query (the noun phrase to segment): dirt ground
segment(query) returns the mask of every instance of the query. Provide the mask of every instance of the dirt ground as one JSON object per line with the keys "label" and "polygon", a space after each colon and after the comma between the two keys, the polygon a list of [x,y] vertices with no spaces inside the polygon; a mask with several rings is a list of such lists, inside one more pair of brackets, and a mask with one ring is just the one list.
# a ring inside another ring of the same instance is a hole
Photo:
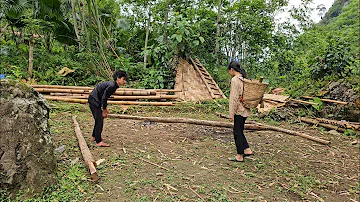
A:
{"label": "dirt ground", "polygon": [[[331,146],[327,146],[299,137],[273,131],[246,131],[246,136],[255,155],[246,158],[245,162],[241,163],[228,161],[227,157],[235,155],[235,148],[231,129],[184,124],[168,124],[115,119],[105,119],[103,137],[107,143],[111,143],[111,148],[98,148],[90,140],[93,124],[93,120],[90,113],[80,113],[78,119],[81,129],[96,160],[105,159],[98,167],[100,181],[92,186],[91,195],[84,201],[359,201],[360,187],[359,156],[359,145],[352,145],[354,138],[331,134],[303,125],[282,126],[287,128],[303,132],[307,134],[331,140]],[[61,113],[52,118],[53,122],[66,120],[63,126],[57,126],[57,130],[71,123],[71,113]],[[76,138],[69,128],[69,134],[62,136],[55,136],[54,141],[59,143],[66,141],[73,142],[76,148]],[[135,114],[146,116],[147,114]]]}

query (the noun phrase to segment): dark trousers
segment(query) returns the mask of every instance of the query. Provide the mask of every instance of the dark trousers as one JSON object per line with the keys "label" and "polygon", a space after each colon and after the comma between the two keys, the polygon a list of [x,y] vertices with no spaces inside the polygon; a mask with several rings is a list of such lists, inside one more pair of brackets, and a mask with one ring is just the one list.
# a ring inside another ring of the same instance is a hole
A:
{"label": "dark trousers", "polygon": [[102,113],[101,106],[99,107],[95,104],[93,104],[91,99],[89,99],[89,106],[91,110],[93,117],[95,121],[94,129],[93,130],[92,137],[95,137],[96,143],[98,143],[102,141],[101,132],[102,134],[103,126],[103,119]]}
{"label": "dark trousers", "polygon": [[235,115],[234,118],[234,126],[233,130],[235,143],[236,144],[237,154],[244,154],[244,150],[248,148],[250,148],[249,147],[248,143],[244,134],[245,121],[247,117],[243,117],[240,115]]}

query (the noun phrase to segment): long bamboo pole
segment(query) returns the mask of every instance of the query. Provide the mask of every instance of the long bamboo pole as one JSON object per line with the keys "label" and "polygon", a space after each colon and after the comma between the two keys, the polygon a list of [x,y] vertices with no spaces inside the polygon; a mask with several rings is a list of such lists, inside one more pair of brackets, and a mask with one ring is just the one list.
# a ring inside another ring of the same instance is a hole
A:
{"label": "long bamboo pole", "polygon": [[311,123],[312,124],[321,126],[328,129],[336,130],[341,132],[345,132],[346,129],[344,128],[338,127],[340,126],[335,126],[330,124],[322,123],[319,121],[318,120],[304,117],[301,117],[300,120],[307,123]]}
{"label": "long bamboo pole", "polygon": [[[137,100],[141,99],[156,100],[166,99],[173,100],[178,98],[180,96],[176,95],[161,95],[153,96],[149,95],[151,96],[112,96],[108,99],[111,100]],[[50,93],[51,96],[59,96],[68,98],[81,99],[87,99],[89,96],[89,94],[80,94],[62,93]]]}
{"label": "long bamboo pole", "polygon": [[305,104],[316,105],[320,105],[317,103],[313,102],[301,101],[303,100],[290,99],[290,101],[297,103]]}
{"label": "long bamboo pole", "polygon": [[81,132],[81,130],[75,116],[72,117],[74,124],[74,128],[78,141],[81,152],[85,163],[90,173],[91,178],[95,181],[99,180],[99,178],[96,169],[96,162],[93,157],[89,149],[83,136]]}
{"label": "long bamboo pole", "polygon": [[[201,120],[185,118],[171,118],[153,117],[149,117],[133,116],[127,115],[109,114],[108,117],[115,118],[128,119],[141,120],[145,120],[157,122],[170,123],[186,123],[190,124],[203,125],[216,127],[220,127],[233,128],[233,123],[227,122],[211,121],[205,120]],[[289,134],[298,136],[311,140],[327,145],[330,144],[330,141],[325,140],[315,137],[310,136],[302,133],[290,130],[277,127],[263,124],[255,122],[251,121],[253,122],[247,122],[245,125],[245,129],[254,130],[270,130],[283,132]]]}
{"label": "long bamboo pole", "polygon": [[[81,86],[70,86],[52,85],[46,85],[36,84],[32,84],[31,87],[36,88],[48,88],[65,89],[71,89],[88,90],[93,90],[93,87]],[[180,89],[146,89],[128,88],[118,88],[117,91],[148,91],[165,92],[182,92],[182,90]]]}
{"label": "long bamboo pole", "polygon": [[[146,102],[128,101],[114,101],[108,100],[107,102],[108,104],[127,105],[139,105],[158,106],[172,106],[175,104],[172,102]],[[76,103],[80,103],[84,104],[88,102],[88,100],[86,99],[77,99],[60,97],[52,96],[43,96],[48,100],[63,101]]]}
{"label": "long bamboo pole", "polygon": [[[37,92],[42,93],[64,93],[83,94],[90,94],[92,90],[74,89],[65,89],[47,88],[34,88]],[[136,96],[155,95],[156,95],[156,91],[124,91],[118,90],[113,93],[116,95],[123,95]]]}
{"label": "long bamboo pole", "polygon": [[[334,103],[339,104],[346,105],[349,103],[346,102],[334,100],[328,99],[320,99],[321,101],[326,102]],[[314,99],[314,97],[308,96],[302,96],[303,98],[308,99]]]}

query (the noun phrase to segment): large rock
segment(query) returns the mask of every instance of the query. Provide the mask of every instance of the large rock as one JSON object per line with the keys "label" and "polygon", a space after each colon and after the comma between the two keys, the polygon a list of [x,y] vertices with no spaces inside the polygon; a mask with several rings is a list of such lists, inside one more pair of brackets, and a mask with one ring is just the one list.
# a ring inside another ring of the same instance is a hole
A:
{"label": "large rock", "polygon": [[52,184],[56,182],[56,177],[55,173],[56,167],[56,160],[53,150],[52,137],[48,126],[49,111],[45,99],[35,91],[28,85],[9,80],[0,80],[0,124],[1,122],[0,132],[0,189],[6,190],[15,194],[18,190],[24,190],[28,188],[37,192],[41,191],[44,187]]}

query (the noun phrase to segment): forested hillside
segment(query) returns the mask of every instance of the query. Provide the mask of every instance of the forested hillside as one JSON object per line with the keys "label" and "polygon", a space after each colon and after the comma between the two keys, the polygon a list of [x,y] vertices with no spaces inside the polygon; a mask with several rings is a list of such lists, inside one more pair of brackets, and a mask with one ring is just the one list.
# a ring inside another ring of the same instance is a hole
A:
{"label": "forested hillside", "polygon": [[170,66],[172,57],[176,54],[185,58],[190,56],[199,58],[218,82],[221,88],[226,92],[229,86],[229,77],[225,71],[230,59],[238,59],[252,78],[263,76],[270,81],[272,87],[286,87],[286,92],[294,96],[304,93],[313,94],[329,81],[344,79],[350,82],[354,91],[359,89],[358,81],[360,72],[359,51],[359,0],[337,0],[317,25],[309,22],[309,1],[304,1],[301,6],[290,10],[291,18],[297,25],[291,24],[289,19],[282,23],[277,22],[275,16],[289,1],[277,0],[268,3],[264,0],[238,1],[182,1],[166,0],[162,1],[68,0],[0,0],[0,24],[1,28],[0,43],[0,73],[11,79],[26,79],[33,83],[72,85],[93,85],[100,81],[108,79],[113,70],[124,69],[130,73],[130,86],[150,88],[173,88],[175,68]]}

